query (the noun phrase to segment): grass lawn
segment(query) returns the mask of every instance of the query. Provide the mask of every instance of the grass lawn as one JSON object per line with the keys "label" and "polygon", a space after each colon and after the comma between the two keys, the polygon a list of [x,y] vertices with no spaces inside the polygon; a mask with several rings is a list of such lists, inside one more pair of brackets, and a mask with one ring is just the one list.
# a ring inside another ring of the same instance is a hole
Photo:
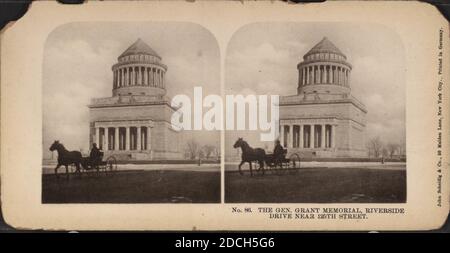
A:
{"label": "grass lawn", "polygon": [[42,177],[42,203],[215,203],[220,202],[220,172],[203,172],[162,170],[160,171],[120,171],[107,175],[83,174],[81,178],[76,175],[71,175],[68,181],[63,173],[58,179],[52,174],[44,174]]}
{"label": "grass lawn", "polygon": [[406,202],[406,170],[392,170],[376,169],[354,168],[320,168],[308,169],[301,169],[295,174],[285,174],[279,175],[267,173],[264,176],[258,175],[251,177],[247,171],[243,176],[234,171],[226,172],[225,181],[225,201],[229,203],[402,203]]}

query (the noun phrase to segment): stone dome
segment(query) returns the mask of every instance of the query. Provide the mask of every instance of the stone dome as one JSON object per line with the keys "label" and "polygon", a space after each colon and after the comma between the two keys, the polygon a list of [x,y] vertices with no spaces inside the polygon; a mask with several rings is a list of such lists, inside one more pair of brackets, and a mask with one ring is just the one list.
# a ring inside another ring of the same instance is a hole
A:
{"label": "stone dome", "polygon": [[346,58],[346,57],[327,37],[325,37],[311,49],[304,55],[304,59],[311,55],[321,53],[327,53],[339,55],[344,57],[345,60]]}
{"label": "stone dome", "polygon": [[125,56],[132,55],[139,55],[141,54],[155,56],[161,59],[161,57],[149,46],[143,41],[139,38],[139,39],[124,51],[119,57],[119,59]]}

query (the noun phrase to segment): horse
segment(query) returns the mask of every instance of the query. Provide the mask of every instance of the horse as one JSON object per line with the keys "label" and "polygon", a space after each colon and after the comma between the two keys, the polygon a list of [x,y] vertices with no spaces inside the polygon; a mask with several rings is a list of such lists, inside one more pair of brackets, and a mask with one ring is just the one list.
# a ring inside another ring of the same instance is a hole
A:
{"label": "horse", "polygon": [[244,138],[238,138],[238,139],[233,146],[234,148],[238,148],[240,147],[242,151],[242,160],[238,167],[239,168],[239,172],[242,176],[241,166],[246,162],[250,163],[249,164],[251,177],[253,175],[252,170],[252,162],[256,160],[259,164],[263,174],[264,176],[264,163],[266,155],[264,149],[260,148],[252,148],[247,142],[242,139]]}
{"label": "horse", "polygon": [[69,174],[68,165],[74,164],[76,167],[76,172],[81,173],[81,171],[80,164],[82,159],[82,155],[81,152],[77,151],[68,151],[59,141],[55,140],[53,144],[50,146],[49,150],[52,151],[57,150],[58,156],[58,163],[56,167],[55,168],[55,175],[59,175],[58,174],[57,172],[59,167],[63,165],[66,167],[66,172],[68,178]]}

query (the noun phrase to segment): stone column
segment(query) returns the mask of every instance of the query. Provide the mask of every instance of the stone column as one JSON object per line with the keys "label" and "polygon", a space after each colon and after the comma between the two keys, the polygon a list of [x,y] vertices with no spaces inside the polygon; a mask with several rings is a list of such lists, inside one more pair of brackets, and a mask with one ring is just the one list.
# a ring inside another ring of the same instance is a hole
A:
{"label": "stone column", "polygon": [[331,68],[333,66],[329,65],[331,66],[328,66],[328,83],[332,83],[333,75],[332,77]]}
{"label": "stone column", "polygon": [[127,70],[127,76],[128,80],[127,82],[127,86],[130,86],[131,84],[131,80],[132,76],[131,71],[131,67],[128,67]]}
{"label": "stone column", "polygon": [[281,130],[280,135],[280,141],[282,146],[285,147],[285,143],[284,139],[285,140],[284,125],[281,125],[280,123],[280,132]]}
{"label": "stone column", "polygon": [[121,69],[118,69],[117,72],[117,87],[118,89],[121,85]]}
{"label": "stone column", "polygon": [[344,73],[343,71],[344,77],[344,86],[348,85],[347,84],[347,71],[344,67]]}
{"label": "stone column", "polygon": [[99,127],[95,127],[95,137],[96,139],[95,144],[96,142],[98,149],[100,145],[100,129]]}
{"label": "stone column", "polygon": [[308,76],[307,74],[308,78],[308,84],[311,84],[312,82],[312,74],[313,76],[312,67],[310,66],[308,66]]}
{"label": "stone column", "polygon": [[125,86],[129,86],[130,72],[129,74],[130,70],[128,66],[125,70],[126,74],[125,72]]}
{"label": "stone column", "polygon": [[333,84],[334,82],[334,67],[332,64],[330,67],[330,72],[331,78],[330,83]]}
{"label": "stone column", "polygon": [[137,85],[137,73],[136,68],[134,65],[132,68],[132,84],[133,86]]}
{"label": "stone column", "polygon": [[298,125],[292,125],[292,144],[293,148],[298,148]]}
{"label": "stone column", "polygon": [[340,84],[340,67],[336,67],[336,84]]}
{"label": "stone column", "polygon": [[314,74],[313,84],[316,84],[317,83],[317,79],[318,73],[317,74],[318,70],[317,72],[317,66],[313,66]]}
{"label": "stone column", "polygon": [[155,86],[154,73],[154,68],[152,67],[150,71],[150,76],[151,74],[150,79],[150,80],[151,86],[155,87],[153,86]]}
{"label": "stone column", "polygon": [[322,74],[321,67],[319,64],[317,67],[317,79],[316,83],[320,84],[321,82],[322,76],[321,76]]}
{"label": "stone column", "polygon": [[116,80],[117,74],[115,69],[113,72],[113,87],[115,90],[116,86]]}
{"label": "stone column", "polygon": [[136,85],[141,85],[141,67],[137,67],[136,76],[137,81],[136,79]]}
{"label": "stone column", "polygon": [[321,127],[321,148],[325,148],[325,131],[326,129],[325,124],[322,124]]}
{"label": "stone column", "polygon": [[145,67],[140,67],[141,71],[141,85],[145,85]]}
{"label": "stone column", "polygon": [[349,75],[350,73],[348,69],[346,71],[346,86],[349,86]]}
{"label": "stone column", "polygon": [[151,66],[149,69],[148,75],[149,75],[148,79],[149,77],[148,84],[149,86],[153,86],[153,69]]}
{"label": "stone column", "polygon": [[131,144],[130,139],[130,128],[128,125],[126,128],[125,144],[125,150],[128,150],[126,151],[130,150],[130,145],[131,147],[130,142]]}
{"label": "stone column", "polygon": [[122,84],[122,87],[125,87],[126,85],[126,69],[124,68],[122,68],[122,80],[123,78],[122,82],[123,80]]}
{"label": "stone column", "polygon": [[151,127],[147,127],[147,141],[146,139],[147,143],[147,150],[151,150]]}
{"label": "stone column", "polygon": [[132,86],[134,83],[134,72],[133,67],[130,67],[129,80],[129,86]]}
{"label": "stone column", "polygon": [[119,127],[116,127],[114,131],[115,131],[114,145],[114,149],[116,150],[119,150],[119,142],[120,144],[119,137]]}
{"label": "stone column", "polygon": [[302,77],[301,84],[302,86],[305,85],[306,75],[305,77],[306,73],[305,68],[302,68]]}
{"label": "stone column", "polygon": [[321,82],[322,84],[327,82],[326,70],[326,66],[324,65],[322,65],[322,70],[321,68],[322,73],[322,77],[321,80],[322,78]]}
{"label": "stone column", "polygon": [[299,139],[298,137],[299,141],[299,148],[303,148],[304,147],[303,142],[303,125],[299,125]]}
{"label": "stone column", "polygon": [[315,68],[315,76],[314,83],[317,84],[321,81],[319,81],[320,79],[320,77],[319,66],[314,66]]}
{"label": "stone column", "polygon": [[146,66],[144,69],[144,85],[146,85],[147,87],[148,83],[148,69]]}
{"label": "stone column", "polygon": [[349,86],[349,72],[347,68],[346,72],[346,76],[345,74],[346,80],[346,86]]}
{"label": "stone column", "polygon": [[120,85],[122,88],[125,84],[125,76],[124,69],[123,68],[119,69],[121,70],[121,81]]}
{"label": "stone column", "polygon": [[139,85],[139,67],[134,67],[135,76],[134,85]]}
{"label": "stone column", "polygon": [[153,83],[154,87],[157,87],[157,70],[158,69],[154,68],[153,77]]}
{"label": "stone column", "polygon": [[152,86],[152,69],[150,66],[148,69],[148,86]]}
{"label": "stone column", "polygon": [[119,86],[119,71],[117,68],[116,73],[116,88],[120,87]]}
{"label": "stone column", "polygon": [[133,67],[135,81],[134,79],[134,85],[139,85],[139,67]]}
{"label": "stone column", "polygon": [[331,140],[330,138],[331,144],[331,148],[335,148],[335,141],[336,129],[336,125],[331,125]]}
{"label": "stone column", "polygon": [[288,124],[290,125],[287,125],[288,131],[287,142],[288,148],[292,148],[293,147],[292,143],[293,139],[293,129],[292,125]]}
{"label": "stone column", "polygon": [[120,68],[116,71],[118,72],[117,81],[117,86],[118,88],[121,87],[121,80],[122,82],[121,77],[122,79],[121,74],[121,69]]}
{"label": "stone column", "polygon": [[133,84],[133,70],[131,66],[129,69],[129,77],[128,86],[132,86]]}
{"label": "stone column", "polygon": [[337,67],[336,73],[337,72],[336,74],[337,76],[337,84],[340,84],[340,67]]}
{"label": "stone column", "polygon": [[342,84],[342,69],[340,66],[338,69],[338,84]]}
{"label": "stone column", "polygon": [[119,86],[119,78],[120,74],[118,68],[116,71],[116,88],[120,87]]}
{"label": "stone column", "polygon": [[315,144],[314,146],[314,139],[315,135],[314,130],[314,125],[310,125],[310,148],[314,148]]}
{"label": "stone column", "polygon": [[137,128],[137,150],[141,150],[142,148],[141,141],[142,143],[141,128],[139,125]]}
{"label": "stone column", "polygon": [[105,136],[104,139],[105,146],[104,150],[109,150],[109,128],[107,127],[105,127],[104,136]]}
{"label": "stone column", "polygon": [[305,84],[309,84],[310,76],[309,78],[310,74],[310,70],[309,72],[310,68],[309,67],[305,67],[306,75],[306,79]]}
{"label": "stone column", "polygon": [[332,72],[333,70],[333,84],[337,84],[336,80],[337,80],[336,76],[336,72],[337,68],[338,67],[334,66]]}

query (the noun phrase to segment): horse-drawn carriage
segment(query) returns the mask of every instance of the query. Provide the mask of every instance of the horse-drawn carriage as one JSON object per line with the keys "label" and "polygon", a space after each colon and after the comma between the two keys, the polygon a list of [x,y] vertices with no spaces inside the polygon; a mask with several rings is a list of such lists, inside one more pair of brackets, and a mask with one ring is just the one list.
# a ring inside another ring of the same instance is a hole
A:
{"label": "horse-drawn carriage", "polygon": [[249,164],[250,174],[253,175],[252,162],[256,162],[256,170],[264,175],[265,173],[265,165],[267,165],[268,170],[276,174],[293,173],[297,173],[300,166],[300,156],[295,153],[291,154],[287,158],[287,151],[285,148],[280,154],[266,154],[265,150],[260,148],[254,148],[250,147],[248,143],[241,138],[239,138],[233,146],[235,148],[241,148],[242,152],[242,160],[238,167],[239,171],[241,175],[243,174],[241,168],[242,165],[247,162]]}
{"label": "horse-drawn carriage", "polygon": [[94,170],[98,172],[104,171],[105,172],[111,172],[117,170],[117,161],[115,157],[114,156],[110,156],[104,160],[103,158],[104,154],[103,152],[99,152],[99,156],[97,157],[92,157],[88,156],[86,157],[82,157],[81,162],[82,168],[87,171]]}
{"label": "horse-drawn carriage", "polygon": [[273,154],[266,154],[266,157],[265,162],[269,169],[277,174],[290,173],[297,173],[299,168],[300,168],[300,156],[296,153],[290,154],[288,158],[286,157],[287,153],[286,149],[284,153],[277,156]]}
{"label": "horse-drawn carriage", "polygon": [[[67,177],[70,171],[78,173],[81,175],[82,170],[88,172],[92,171],[101,172],[112,172],[117,170],[117,159],[113,156],[109,156],[107,159],[103,159],[104,152],[98,152],[98,154],[93,156],[92,155],[85,157],[82,156],[81,152],[77,151],[68,151],[59,141],[55,141],[48,150],[52,151],[56,150],[58,154],[58,162],[55,168],[55,174],[58,175],[58,168],[65,165]],[[69,171],[69,167],[71,168]]]}

